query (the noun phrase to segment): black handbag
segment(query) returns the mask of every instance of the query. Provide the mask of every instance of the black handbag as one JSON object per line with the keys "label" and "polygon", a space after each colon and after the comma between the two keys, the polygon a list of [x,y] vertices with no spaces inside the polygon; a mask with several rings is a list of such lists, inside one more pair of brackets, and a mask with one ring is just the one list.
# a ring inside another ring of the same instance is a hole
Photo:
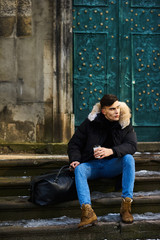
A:
{"label": "black handbag", "polygon": [[74,173],[70,171],[68,164],[67,166],[63,166],[58,172],[57,174],[53,173],[49,173],[44,175],[34,177],[31,181],[30,186],[30,196],[29,201],[39,205],[44,206],[49,204],[53,204],[77,199],[77,195],[74,176]]}

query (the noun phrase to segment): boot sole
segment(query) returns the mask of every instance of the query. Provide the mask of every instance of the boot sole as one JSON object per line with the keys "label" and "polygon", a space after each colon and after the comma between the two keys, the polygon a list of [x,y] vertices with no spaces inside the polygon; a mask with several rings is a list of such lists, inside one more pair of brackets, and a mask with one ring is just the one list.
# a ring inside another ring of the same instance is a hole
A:
{"label": "boot sole", "polygon": [[132,224],[134,221],[135,220],[128,222],[122,220],[122,215],[120,213],[121,220],[123,223],[128,224]]}
{"label": "boot sole", "polygon": [[97,225],[98,221],[99,220],[94,220],[93,222],[80,226],[78,226],[78,228],[79,230],[90,227],[95,226]]}
{"label": "boot sole", "polygon": [[135,221],[130,222],[127,222],[122,220],[123,223],[127,224],[131,224]]}

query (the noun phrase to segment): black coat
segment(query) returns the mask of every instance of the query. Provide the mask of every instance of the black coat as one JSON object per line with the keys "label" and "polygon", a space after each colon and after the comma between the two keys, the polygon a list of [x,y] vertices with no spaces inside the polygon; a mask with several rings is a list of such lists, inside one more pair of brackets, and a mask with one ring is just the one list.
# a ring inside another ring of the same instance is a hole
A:
{"label": "black coat", "polygon": [[95,119],[91,121],[87,118],[78,128],[68,144],[68,154],[70,163],[74,161],[79,161],[80,163],[89,161],[94,159],[93,150],[94,145],[100,145],[106,147],[112,148],[114,154],[108,158],[121,157],[127,154],[134,154],[137,148],[137,142],[136,135],[131,124],[130,124],[123,129],[119,123],[120,122],[112,122],[108,121],[102,113],[99,113]]}

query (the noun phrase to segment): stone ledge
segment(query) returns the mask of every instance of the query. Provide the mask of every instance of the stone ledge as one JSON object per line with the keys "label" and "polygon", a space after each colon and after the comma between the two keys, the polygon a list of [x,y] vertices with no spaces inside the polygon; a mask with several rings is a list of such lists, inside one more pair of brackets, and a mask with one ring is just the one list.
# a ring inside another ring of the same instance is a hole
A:
{"label": "stone ledge", "polygon": [[0,154],[19,153],[26,153],[43,154],[60,154],[62,155],[67,153],[67,144],[65,143],[0,143]]}
{"label": "stone ledge", "polygon": [[160,142],[138,142],[138,151],[143,152],[160,152]]}
{"label": "stone ledge", "polygon": [[[13,197],[0,197],[0,210],[1,214],[0,217],[0,221],[19,220],[25,218],[25,219],[40,218],[55,218],[60,217],[65,215],[66,216],[74,218],[80,216],[80,211],[79,204],[78,200],[71,201],[52,205],[44,206],[44,207],[32,204],[32,203],[27,201],[28,197],[17,197],[11,196]],[[92,198],[92,204],[95,211],[98,216],[102,216],[103,215],[111,212],[115,213],[119,213],[120,206],[121,202],[121,192],[115,193],[107,193],[104,197]],[[132,213],[139,213],[139,214],[147,212],[158,213],[160,212],[160,195],[145,196],[139,195],[141,196],[135,196],[132,207]]]}
{"label": "stone ledge", "polygon": [[[7,143],[1,142],[0,145],[0,154],[11,153],[25,153],[44,154],[67,154],[67,143]],[[138,150],[136,151],[143,152],[160,152],[160,142],[138,142]]]}
{"label": "stone ledge", "polygon": [[69,240],[73,238],[79,240],[86,239],[90,239],[94,240],[101,239],[120,240],[122,239],[124,240],[131,239],[133,240],[138,238],[140,239],[155,238],[159,238],[160,220],[145,220],[140,221],[136,221],[132,224],[128,224],[113,222],[100,222],[95,226],[82,229],[77,229],[77,224],[57,226],[28,227],[18,226],[8,226],[0,227],[1,240],[5,239],[12,240],[16,238],[16,240],[36,240],[34,239],[43,240],[45,239],[50,240]]}

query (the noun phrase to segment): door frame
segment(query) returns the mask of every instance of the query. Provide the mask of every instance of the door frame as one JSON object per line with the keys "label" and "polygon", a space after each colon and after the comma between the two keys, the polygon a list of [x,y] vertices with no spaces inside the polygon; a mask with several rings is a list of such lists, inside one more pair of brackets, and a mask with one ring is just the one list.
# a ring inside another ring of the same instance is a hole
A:
{"label": "door frame", "polygon": [[74,130],[74,124],[73,103],[73,84],[72,65],[73,67],[72,52],[73,48],[72,43],[72,0],[54,0],[53,3],[53,142],[66,142],[70,139],[73,134]]}

